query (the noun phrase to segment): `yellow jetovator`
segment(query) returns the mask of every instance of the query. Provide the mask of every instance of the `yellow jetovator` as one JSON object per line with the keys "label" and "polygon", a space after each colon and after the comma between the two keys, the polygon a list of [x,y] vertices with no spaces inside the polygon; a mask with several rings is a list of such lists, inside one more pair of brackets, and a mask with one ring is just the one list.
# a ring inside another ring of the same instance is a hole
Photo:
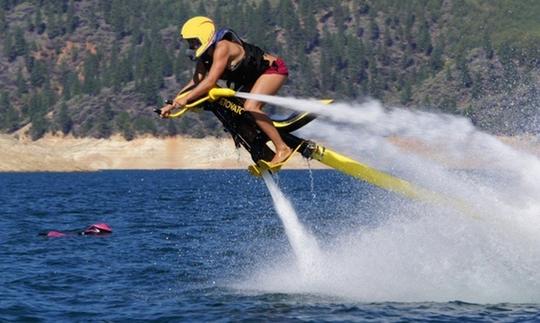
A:
{"label": "yellow jetovator", "polygon": [[[295,137],[296,141],[294,145],[294,152],[301,152],[303,156],[316,160],[328,166],[353,177],[363,180],[373,185],[399,194],[409,198],[451,207],[478,219],[478,213],[466,203],[425,189],[399,178],[352,159],[313,142]],[[201,105],[206,102],[216,103],[220,107],[231,111],[233,118],[242,118],[244,112],[240,104],[228,100],[228,98],[238,95],[234,90],[226,88],[213,88],[206,96],[187,105],[178,112],[171,114],[169,118],[177,118],[190,109]],[[247,167],[251,174],[259,177],[266,171],[274,173],[280,170],[290,159],[290,157],[283,162],[271,165],[268,161],[261,158],[254,159],[256,163]],[[309,113],[301,113],[285,121],[274,121],[274,126],[278,129],[294,129],[288,131],[294,131],[311,120]],[[326,104],[330,104],[333,100],[320,100]],[[295,123],[303,124],[294,128]],[[247,146],[243,146],[251,153]],[[179,96],[187,95],[184,93]]]}

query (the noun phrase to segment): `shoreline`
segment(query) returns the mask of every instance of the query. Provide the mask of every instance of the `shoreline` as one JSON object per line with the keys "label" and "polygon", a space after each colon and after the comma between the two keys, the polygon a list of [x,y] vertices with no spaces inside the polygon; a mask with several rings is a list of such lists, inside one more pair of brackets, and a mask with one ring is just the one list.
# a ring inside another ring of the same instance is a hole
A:
{"label": "shoreline", "polygon": [[[237,149],[232,138],[222,138],[208,137],[200,139],[179,136],[162,138],[152,137],[141,137],[128,141],[119,135],[106,139],[64,137],[49,135],[36,141],[14,135],[0,134],[0,172],[87,172],[113,170],[193,170],[232,169],[245,170],[254,162],[244,149]],[[501,142],[521,151],[540,157],[540,143],[533,138],[523,137],[500,137]],[[400,148],[430,159],[440,159],[436,151],[425,149],[420,144],[396,138],[393,142]],[[324,164],[313,162],[309,162],[297,153],[287,165],[286,169],[329,169]],[[482,168],[484,166],[458,163],[450,168]]]}
{"label": "shoreline", "polygon": [[[115,170],[137,170],[220,169],[245,169],[254,162],[244,149],[237,149],[232,138],[221,138],[209,137],[200,139],[185,137],[168,137],[164,138],[150,137],[141,137],[128,141],[119,135],[106,139],[64,137],[49,135],[36,141],[32,141],[25,137],[19,138],[11,135],[1,134],[0,139],[0,172],[65,172]],[[323,165],[309,165],[305,159],[298,155],[293,157],[287,166],[291,169],[327,168]]]}

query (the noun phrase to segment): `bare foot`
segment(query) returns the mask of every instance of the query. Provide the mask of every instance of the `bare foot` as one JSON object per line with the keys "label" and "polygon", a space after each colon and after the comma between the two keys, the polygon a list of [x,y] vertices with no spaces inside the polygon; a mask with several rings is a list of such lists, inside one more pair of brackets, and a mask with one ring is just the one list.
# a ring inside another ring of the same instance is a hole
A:
{"label": "bare foot", "polygon": [[285,146],[282,148],[277,150],[274,157],[270,162],[270,164],[277,164],[282,162],[286,160],[291,154],[293,152],[292,149],[287,146]]}

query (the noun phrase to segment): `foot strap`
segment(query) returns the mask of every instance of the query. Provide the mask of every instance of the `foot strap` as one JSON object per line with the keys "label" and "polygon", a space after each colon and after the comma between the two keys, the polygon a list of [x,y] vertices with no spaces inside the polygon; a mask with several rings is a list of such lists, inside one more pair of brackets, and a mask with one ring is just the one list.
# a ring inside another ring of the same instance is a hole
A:
{"label": "foot strap", "polygon": [[271,173],[275,173],[281,170],[282,166],[286,164],[299,149],[303,142],[302,142],[293,150],[291,152],[284,160],[278,163],[271,163],[267,161],[261,159],[255,164],[248,167],[249,172],[256,177],[260,177],[264,171],[268,171]]}

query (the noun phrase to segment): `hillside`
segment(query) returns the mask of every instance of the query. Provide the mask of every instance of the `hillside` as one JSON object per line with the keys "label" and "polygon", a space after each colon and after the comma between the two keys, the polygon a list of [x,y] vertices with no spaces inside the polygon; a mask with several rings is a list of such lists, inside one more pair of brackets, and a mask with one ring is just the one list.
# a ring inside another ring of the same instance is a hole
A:
{"label": "hillside", "polygon": [[189,77],[193,64],[184,55],[185,49],[177,38],[178,28],[190,16],[201,14],[213,17],[219,25],[231,27],[248,40],[285,58],[291,70],[291,79],[281,93],[299,96],[329,96],[345,100],[360,100],[368,95],[389,104],[466,115],[481,128],[492,133],[510,135],[540,133],[540,2],[532,0],[413,0],[297,1],[265,0],[248,2],[165,0],[58,0],[38,1],[0,0],[0,131],[10,133],[24,129],[35,140],[49,133],[61,133],[81,137],[107,138],[117,133],[129,140],[142,135],[162,136],[184,134],[198,138],[224,135],[216,121],[208,114],[193,114],[181,120],[169,121],[157,120],[151,109],[173,95]]}

